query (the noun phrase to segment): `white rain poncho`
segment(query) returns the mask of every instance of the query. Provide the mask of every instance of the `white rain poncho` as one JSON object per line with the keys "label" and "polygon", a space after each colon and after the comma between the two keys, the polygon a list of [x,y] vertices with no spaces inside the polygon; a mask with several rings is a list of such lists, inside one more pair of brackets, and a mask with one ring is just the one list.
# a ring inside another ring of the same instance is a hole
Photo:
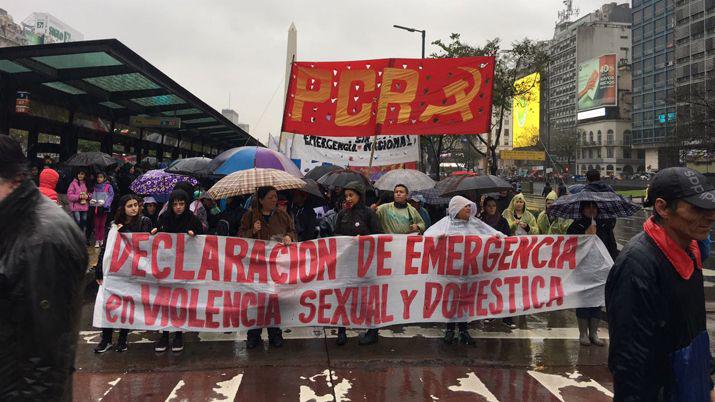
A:
{"label": "white rain poncho", "polygon": [[[454,196],[450,201],[448,209],[448,215],[428,228],[423,235],[429,236],[448,235],[494,235],[502,237],[502,234],[476,217],[477,211],[477,207],[475,203],[462,196]],[[456,219],[456,217],[460,210],[466,206],[469,206],[471,211],[469,220]]]}

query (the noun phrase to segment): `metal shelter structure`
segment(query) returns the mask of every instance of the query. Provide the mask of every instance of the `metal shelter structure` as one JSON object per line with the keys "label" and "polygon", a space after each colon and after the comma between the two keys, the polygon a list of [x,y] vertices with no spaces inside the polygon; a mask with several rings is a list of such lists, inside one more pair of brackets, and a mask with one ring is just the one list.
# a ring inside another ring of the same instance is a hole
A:
{"label": "metal shelter structure", "polygon": [[[260,142],[116,39],[109,39],[42,45],[0,48],[0,133],[13,135],[21,140],[31,159],[47,153],[58,155],[61,161],[79,151],[96,150],[111,153],[134,155],[138,162],[148,156],[156,157],[158,161],[201,155],[212,157],[226,149],[238,146],[252,145],[263,146]],[[154,127],[138,124],[138,119],[151,120]]]}

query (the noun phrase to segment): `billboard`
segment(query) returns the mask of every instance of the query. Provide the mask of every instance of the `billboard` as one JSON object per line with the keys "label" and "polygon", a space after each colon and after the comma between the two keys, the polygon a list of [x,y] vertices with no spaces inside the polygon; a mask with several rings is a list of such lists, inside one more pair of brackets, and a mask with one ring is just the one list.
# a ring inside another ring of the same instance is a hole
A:
{"label": "billboard", "polygon": [[617,106],[617,79],[616,54],[607,54],[599,57],[588,60],[579,64],[578,68],[577,101],[577,107],[578,111],[589,110],[607,106]]}
{"label": "billboard", "polygon": [[494,64],[494,57],[468,57],[462,58],[427,59],[388,59],[336,62],[293,62],[291,71],[283,120],[282,132],[314,136],[356,137],[379,135],[419,135],[482,134],[490,131]]}
{"label": "billboard", "polygon": [[513,122],[512,126],[513,130],[513,147],[516,148],[532,146],[538,142],[539,134],[540,112],[540,73],[533,73],[514,82],[515,94],[513,99],[512,116]]}
{"label": "billboard", "polygon": [[528,151],[506,150],[502,150],[499,155],[500,159],[505,160],[524,160],[545,161],[545,151]]}

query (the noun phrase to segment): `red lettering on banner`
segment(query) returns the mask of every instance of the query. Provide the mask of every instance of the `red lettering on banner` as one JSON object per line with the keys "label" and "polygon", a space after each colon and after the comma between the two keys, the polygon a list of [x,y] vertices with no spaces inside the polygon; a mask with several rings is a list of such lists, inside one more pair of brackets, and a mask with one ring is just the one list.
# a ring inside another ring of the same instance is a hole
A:
{"label": "red lettering on banner", "polygon": [[385,323],[392,322],[394,319],[393,315],[388,314],[387,310],[389,295],[389,284],[381,284],[381,291],[382,291],[380,299],[380,319],[381,323]]}
{"label": "red lettering on banner", "polygon": [[349,325],[350,323],[347,311],[347,305],[351,295],[356,290],[352,286],[343,290],[339,289],[335,289],[335,293],[337,304],[330,323],[335,326],[341,318],[342,320],[342,325],[345,326]]}
{"label": "red lettering on banner", "polygon": [[[311,241],[301,242],[300,245],[299,271],[301,283],[309,283],[316,279],[318,271],[318,252],[315,244]],[[306,272],[306,259],[310,258],[308,269]]]}
{"label": "red lettering on banner", "polygon": [[195,328],[204,328],[204,321],[197,317],[197,312],[199,293],[199,289],[192,288],[189,293],[190,295],[189,299],[188,314],[188,326]]}
{"label": "red lettering on banner", "polygon": [[545,281],[542,276],[536,275],[533,279],[531,283],[531,296],[532,304],[536,310],[537,309],[542,308],[544,304],[539,301],[538,292],[545,287]]}
{"label": "red lettering on banner", "polygon": [[427,282],[425,285],[425,295],[423,309],[423,318],[431,318],[431,317],[438,306],[440,301],[442,297],[442,288],[441,284],[433,282]]}
{"label": "red lettering on banner", "polygon": [[195,272],[191,271],[184,270],[184,254],[185,240],[185,236],[182,232],[182,234],[176,234],[177,241],[176,250],[176,261],[174,275],[174,279],[181,280],[193,280]]}
{"label": "red lettering on banner", "polygon": [[264,321],[266,325],[280,325],[281,323],[280,303],[279,302],[278,295],[274,294],[268,294],[268,304],[266,310],[266,318]]}
{"label": "red lettering on banner", "polygon": [[516,304],[515,299],[516,293],[515,286],[520,282],[520,277],[516,276],[512,276],[504,278],[504,283],[509,286],[508,292],[509,308],[509,312],[512,313],[516,312]]}
{"label": "red lettering on banner", "polygon": [[265,298],[266,298],[264,293],[258,293],[257,296],[257,319],[256,326],[261,327],[265,324]]}
{"label": "red lettering on banner", "polygon": [[354,296],[351,306],[351,311],[350,318],[352,323],[356,325],[360,325],[367,321],[367,312],[366,310],[367,302],[368,287],[360,287],[360,299]]}
{"label": "red lettering on banner", "polygon": [[280,267],[278,263],[278,254],[288,254],[288,249],[280,244],[276,244],[271,251],[268,261],[271,279],[274,282],[278,284],[285,284],[288,280],[288,275],[284,272],[280,272]]}
{"label": "red lettering on banner", "polygon": [[256,306],[256,295],[253,293],[243,293],[241,300],[241,320],[245,326],[250,327],[255,325],[256,321],[255,319],[248,319],[248,313],[250,306]]}
{"label": "red lettering on banner", "polygon": [[566,240],[557,264],[558,268],[563,269],[567,263],[570,269],[572,270],[576,268],[576,252],[578,245],[578,237],[570,237],[566,239]]}
{"label": "red lettering on banner", "polygon": [[457,312],[459,305],[459,288],[456,284],[452,283],[447,283],[444,288],[442,299],[442,313],[444,318],[451,319],[454,317]]}
{"label": "red lettering on banner", "polygon": [[316,309],[313,304],[308,301],[316,298],[317,296],[315,290],[307,290],[300,296],[299,301],[300,305],[308,309],[308,314],[301,312],[298,316],[300,322],[306,324],[312,322],[314,318],[316,313]]}
{"label": "red lettering on banner", "polygon": [[258,283],[266,283],[268,275],[267,272],[267,265],[265,255],[265,242],[261,241],[256,241],[251,252],[247,277],[250,283],[256,283],[256,276],[258,276]]}
{"label": "red lettering on banner", "polygon": [[472,274],[470,275],[475,275],[479,273],[478,256],[481,250],[482,244],[482,239],[478,236],[465,236],[464,257],[464,261],[462,275],[466,276]]}
{"label": "red lettering on banner", "polygon": [[495,278],[491,283],[491,292],[494,296],[496,300],[489,303],[489,312],[493,315],[497,315],[502,313],[504,307],[502,295],[499,288],[502,286],[502,282],[501,278]]}
{"label": "red lettering on banner", "polygon": [[289,284],[296,284],[298,280],[299,272],[299,262],[300,258],[298,248],[296,243],[293,243],[288,246],[283,245],[279,243],[278,247],[286,248],[288,250],[289,260]]}
{"label": "red lettering on banner", "polygon": [[135,304],[133,298],[130,296],[122,296],[122,305],[121,322],[126,323],[133,324],[134,320]]}
{"label": "red lettering on banner", "polygon": [[[115,241],[111,259],[110,260],[109,272],[113,273],[118,271],[125,264],[127,260],[130,255],[130,248],[129,243],[126,238],[126,235],[118,233]],[[120,255],[120,247],[123,242],[125,247],[122,249]]]}
{"label": "red lettering on banner", "polygon": [[219,328],[219,323],[214,320],[214,315],[219,314],[220,310],[215,304],[215,299],[222,297],[222,292],[218,290],[208,290],[208,294],[206,306],[205,311],[205,324],[206,328]]}
{"label": "red lettering on banner", "polygon": [[[233,237],[228,237],[225,241],[224,281],[225,282],[231,282],[233,279],[233,271],[235,266],[237,273],[237,282],[242,283],[247,283],[248,281],[245,275],[245,268],[242,261],[246,256],[248,249],[248,245],[247,241],[241,238]],[[239,251],[235,252],[238,245]]]}
{"label": "red lettering on banner", "polygon": [[205,280],[207,276],[207,272],[211,272],[211,280],[215,281],[220,280],[220,277],[218,263],[218,240],[217,236],[211,235],[205,237],[205,241],[201,263],[197,277],[198,280]]}
{"label": "red lettering on banner", "polygon": [[446,247],[446,237],[424,237],[424,244],[421,268],[421,274],[429,274],[430,267],[435,268],[438,274],[442,275],[444,274],[444,270]]}
{"label": "red lettering on banner", "polygon": [[112,315],[112,312],[117,309],[122,305],[121,297],[112,293],[107,299],[105,303],[105,313],[107,321],[111,323],[115,323],[118,319],[117,315]]}
{"label": "red lettering on banner", "polygon": [[475,313],[475,307],[477,288],[478,282],[472,282],[470,283],[461,283],[459,293],[459,309],[457,313],[458,317],[473,317]]}
{"label": "red lettering on banner", "polygon": [[181,327],[187,322],[187,313],[188,293],[187,289],[181,288],[174,288],[172,292],[169,311],[170,315],[171,325],[175,327]]}
{"label": "red lettering on banner", "polygon": [[563,299],[564,293],[560,277],[556,276],[550,276],[550,293],[549,300],[547,303],[547,307],[550,307],[555,301],[558,307],[563,304]]}
{"label": "red lettering on banner", "polygon": [[224,291],[223,294],[224,303],[223,314],[223,326],[227,328],[231,327],[236,328],[240,326],[241,300],[241,292],[235,292],[232,299],[230,291]]}
{"label": "red lettering on banner", "polygon": [[144,315],[146,325],[153,326],[157,320],[157,316],[161,313],[161,322],[160,326],[165,327],[168,325],[169,317],[169,311],[171,292],[171,288],[163,286],[159,286],[155,297],[153,303],[150,301],[151,291],[152,288],[148,285],[141,284],[141,296]]}
{"label": "red lettering on banner", "polygon": [[170,234],[161,232],[163,233],[158,233],[154,238],[152,244],[152,261],[151,266],[152,270],[152,274],[155,278],[160,280],[168,277],[171,272],[171,268],[168,266],[162,268],[158,267],[159,244],[163,243],[164,247],[161,247],[165,250],[172,248],[172,238]]}
{"label": "red lettering on banner", "polygon": [[483,303],[487,300],[488,296],[485,290],[489,284],[489,280],[483,280],[478,282],[477,295],[477,299],[476,306],[477,316],[486,316],[487,312],[486,307],[483,306]]}
{"label": "red lettering on banner", "polygon": [[326,301],[326,297],[330,296],[332,293],[332,289],[321,289],[319,292],[319,296],[317,322],[320,324],[330,324],[330,319],[325,316],[326,311],[330,309],[332,305]]}
{"label": "red lettering on banner", "polygon": [[504,248],[499,259],[498,268],[499,271],[510,270],[510,262],[506,259],[511,256],[514,251],[511,249],[512,245],[516,245],[520,239],[517,237],[510,237],[512,236],[504,238]]}
{"label": "red lettering on banner", "polygon": [[418,236],[412,235],[407,237],[406,242],[407,242],[406,247],[405,274],[406,275],[414,275],[418,274],[418,268],[413,266],[413,261],[420,258],[421,253],[414,250],[415,244],[420,243],[424,240],[423,236]]}
{"label": "red lettering on banner", "polygon": [[329,281],[330,280],[336,280],[337,250],[337,242],[335,238],[331,238],[329,239],[318,239],[318,270],[317,279],[323,281],[325,272],[327,271]]}
{"label": "red lettering on banner", "polygon": [[484,248],[484,254],[482,267],[482,271],[488,273],[494,271],[495,268],[498,261],[499,256],[499,252],[492,253],[492,248],[496,252],[501,246],[501,239],[497,237],[489,237],[486,242]]}
{"label": "red lettering on banner", "polygon": [[[363,278],[367,273],[369,269],[372,262],[373,257],[375,248],[375,242],[374,237],[368,236],[358,236],[358,277]],[[367,250],[367,256],[365,246],[369,247]]]}
{"label": "red lettering on banner", "polygon": [[560,254],[561,248],[561,243],[563,242],[564,238],[563,236],[558,236],[560,237],[557,237],[555,242],[552,248],[552,253],[548,265],[549,268],[555,268],[556,266],[556,262],[558,259]]}
{"label": "red lettering on banner", "polygon": [[403,319],[410,319],[410,308],[413,301],[417,294],[417,290],[412,290],[408,292],[407,290],[401,290],[400,293],[403,303]]}
{"label": "red lettering on banner", "polygon": [[376,276],[391,276],[391,269],[384,266],[386,260],[390,258],[392,254],[389,250],[386,250],[385,245],[392,241],[392,236],[384,235],[378,237],[377,244],[377,267]]}
{"label": "red lettering on banner", "polygon": [[132,276],[142,277],[146,277],[146,271],[139,269],[139,265],[141,258],[146,258],[148,254],[146,250],[142,249],[140,243],[144,242],[148,240],[150,235],[149,233],[132,233],[131,239],[132,241],[132,261],[131,272]]}
{"label": "red lettering on banner", "polygon": [[539,260],[540,254],[540,250],[541,246],[547,246],[552,245],[554,241],[552,237],[544,237],[534,248],[532,255],[532,263],[533,267],[537,269],[545,267],[548,261],[549,260]]}
{"label": "red lettering on banner", "polygon": [[523,310],[525,311],[530,309],[531,307],[531,303],[529,291],[530,289],[529,285],[530,285],[528,276],[522,276],[522,282],[521,280],[522,288],[522,298]]}
{"label": "red lettering on banner", "polygon": [[462,258],[462,253],[455,251],[455,245],[464,243],[464,236],[449,236],[448,241],[447,253],[445,275],[459,276],[461,272],[459,268],[454,266],[455,261],[457,261]]}
{"label": "red lettering on banner", "polygon": [[538,241],[538,237],[534,236],[520,236],[516,238],[519,240],[519,245],[516,249],[513,256],[511,263],[511,269],[518,267],[526,270],[529,266],[529,258],[534,247]]}
{"label": "red lettering on banner", "polygon": [[381,324],[380,315],[380,289],[378,285],[370,285],[368,295],[367,304],[366,325],[371,323],[376,324]]}

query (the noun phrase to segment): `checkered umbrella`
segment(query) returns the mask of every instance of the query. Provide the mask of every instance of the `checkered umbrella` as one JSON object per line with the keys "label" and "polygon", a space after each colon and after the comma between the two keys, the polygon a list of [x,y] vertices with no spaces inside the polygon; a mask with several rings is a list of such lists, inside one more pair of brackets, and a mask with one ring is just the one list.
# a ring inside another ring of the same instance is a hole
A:
{"label": "checkered umbrella", "polygon": [[598,218],[608,219],[631,216],[641,209],[641,207],[629,201],[623,197],[613,192],[604,192],[582,191],[578,193],[564,196],[558,199],[548,207],[547,211],[549,216],[573,219],[579,219],[583,218],[581,211],[581,202],[594,202],[598,208]]}
{"label": "checkered umbrella", "polygon": [[302,189],[305,185],[304,181],[286,172],[280,170],[267,168],[255,168],[251,169],[237,171],[228,175],[221,179],[207,191],[213,199],[221,199],[241,195],[255,193],[259,187],[272,186],[278,190],[297,189]]}

